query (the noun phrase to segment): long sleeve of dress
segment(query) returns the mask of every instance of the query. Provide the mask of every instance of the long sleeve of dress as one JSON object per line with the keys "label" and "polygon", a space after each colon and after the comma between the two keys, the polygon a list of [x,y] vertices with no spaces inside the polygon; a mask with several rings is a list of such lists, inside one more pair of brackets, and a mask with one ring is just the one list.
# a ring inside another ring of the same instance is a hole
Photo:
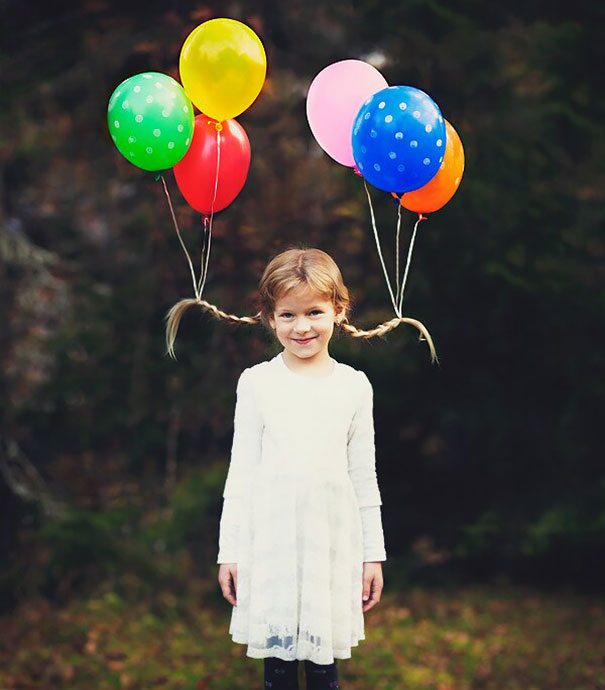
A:
{"label": "long sleeve of dress", "polygon": [[380,506],[365,506],[359,509],[362,521],[363,541],[363,562],[369,562],[386,561],[387,559],[384,542],[384,535],[382,527],[381,512]]}
{"label": "long sleeve of dress", "polygon": [[224,500],[219,533],[219,554],[216,563],[237,563],[236,547],[240,524],[242,499],[250,485],[252,473],[260,461],[262,442],[262,417],[255,398],[249,368],[241,373],[237,386],[237,395],[234,418],[234,430],[230,463],[223,493]]}
{"label": "long sleeve of dress", "polygon": [[373,390],[370,382],[365,373],[360,372],[361,384],[361,396],[349,430],[348,439],[348,470],[357,498],[363,525],[364,561],[381,561],[386,559],[380,509],[382,502],[376,474],[376,469],[373,412]]}
{"label": "long sleeve of dress", "polygon": [[362,382],[360,399],[349,429],[347,455],[348,453],[348,470],[358,501],[358,507],[382,505],[382,502],[376,475],[373,412],[373,389],[365,373],[359,372]]}
{"label": "long sleeve of dress", "polygon": [[237,548],[238,538],[241,521],[242,498],[235,496],[229,496],[223,499],[223,508],[220,522],[219,539],[219,550],[217,563],[237,563]]}

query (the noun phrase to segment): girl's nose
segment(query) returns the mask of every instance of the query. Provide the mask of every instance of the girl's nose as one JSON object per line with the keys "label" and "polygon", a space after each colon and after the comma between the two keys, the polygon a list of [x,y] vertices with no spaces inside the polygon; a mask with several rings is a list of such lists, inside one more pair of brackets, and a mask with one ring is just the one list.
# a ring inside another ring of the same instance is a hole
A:
{"label": "girl's nose", "polygon": [[304,333],[308,331],[309,329],[309,324],[306,318],[299,318],[301,319],[297,319],[294,326],[294,330],[297,332]]}

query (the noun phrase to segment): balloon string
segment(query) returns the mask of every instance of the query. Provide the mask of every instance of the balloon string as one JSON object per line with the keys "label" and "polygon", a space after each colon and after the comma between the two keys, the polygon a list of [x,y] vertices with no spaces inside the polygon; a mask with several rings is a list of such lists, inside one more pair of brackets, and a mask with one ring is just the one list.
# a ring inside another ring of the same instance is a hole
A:
{"label": "balloon string", "polygon": [[199,296],[201,296],[206,280],[208,269],[211,241],[214,210],[217,196],[220,164],[220,154],[221,134],[222,126],[218,123],[216,127],[217,137],[217,159],[215,181],[213,198],[211,206],[211,210],[210,217],[206,216],[204,219],[204,226],[205,236],[207,236],[207,243],[205,263],[203,274],[200,279]]}
{"label": "balloon string", "polygon": [[402,307],[403,301],[403,295],[407,278],[409,268],[416,234],[419,223],[423,220],[428,219],[419,212],[419,216],[414,226],[413,232],[408,252],[404,276],[401,285],[398,308],[399,306],[399,314],[401,314]]}
{"label": "balloon string", "polygon": [[209,243],[209,218],[206,214],[203,217],[203,227],[202,250],[201,255],[200,278],[200,282],[198,286],[199,293],[201,297],[202,279],[205,283],[205,259],[207,255]]}
{"label": "balloon string", "polygon": [[[401,220],[401,205],[402,204],[398,203],[398,215],[396,233],[396,279],[395,283],[397,287],[396,301],[399,305],[400,300],[399,275],[399,260],[400,248],[399,240],[400,236]],[[399,310],[401,313],[401,306]]]}
{"label": "balloon string", "polygon": [[163,175],[160,175],[168,202],[172,218],[177,235],[183,249],[186,255],[192,277],[194,293],[198,298],[200,297],[196,285],[196,279],[192,261],[182,238],[174,211],[169,192]]}
{"label": "balloon string", "polygon": [[364,178],[364,186],[367,196],[370,209],[372,224],[377,248],[384,274],[386,282],[396,315],[401,318],[401,314],[398,310],[397,304],[393,293],[384,261],[382,254],[377,230],[373,208],[369,191],[367,187],[366,181]]}

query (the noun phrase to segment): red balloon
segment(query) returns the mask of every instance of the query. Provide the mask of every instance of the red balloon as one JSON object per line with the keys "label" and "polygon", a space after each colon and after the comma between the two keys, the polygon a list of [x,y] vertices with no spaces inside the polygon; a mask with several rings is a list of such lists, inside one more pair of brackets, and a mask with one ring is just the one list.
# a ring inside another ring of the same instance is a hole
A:
{"label": "red balloon", "polygon": [[[250,163],[250,146],[248,138],[242,126],[235,119],[228,119],[219,124],[202,113],[195,117],[193,138],[187,153],[173,168],[178,187],[188,203],[196,210],[205,214],[222,210],[232,202],[241,190],[247,177]],[[218,143],[220,136],[220,157],[217,161]],[[217,168],[218,161],[218,183],[216,186]]]}

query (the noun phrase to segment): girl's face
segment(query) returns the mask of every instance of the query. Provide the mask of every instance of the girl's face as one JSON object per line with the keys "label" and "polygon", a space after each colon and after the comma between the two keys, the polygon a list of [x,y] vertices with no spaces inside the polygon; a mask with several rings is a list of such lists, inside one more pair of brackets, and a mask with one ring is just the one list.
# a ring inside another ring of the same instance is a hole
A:
{"label": "girl's face", "polygon": [[342,317],[342,310],[336,312],[333,303],[317,296],[308,286],[302,286],[291,290],[276,302],[273,317],[269,319],[271,327],[275,329],[276,336],[287,351],[293,355],[301,359],[317,361],[328,357],[328,345],[334,330],[335,321]]}

